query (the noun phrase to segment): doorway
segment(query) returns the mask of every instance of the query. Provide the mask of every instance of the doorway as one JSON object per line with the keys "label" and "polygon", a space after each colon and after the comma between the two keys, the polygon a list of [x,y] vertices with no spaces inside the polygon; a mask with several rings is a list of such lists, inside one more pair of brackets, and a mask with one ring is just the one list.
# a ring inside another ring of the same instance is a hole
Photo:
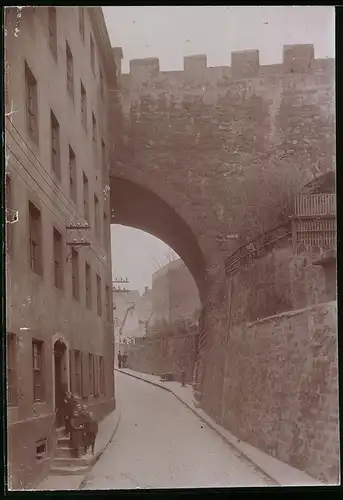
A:
{"label": "doorway", "polygon": [[54,365],[55,405],[55,410],[57,410],[56,419],[56,423],[57,427],[61,427],[63,424],[63,402],[65,393],[68,389],[67,379],[66,360],[66,345],[61,341],[59,340],[54,343]]}

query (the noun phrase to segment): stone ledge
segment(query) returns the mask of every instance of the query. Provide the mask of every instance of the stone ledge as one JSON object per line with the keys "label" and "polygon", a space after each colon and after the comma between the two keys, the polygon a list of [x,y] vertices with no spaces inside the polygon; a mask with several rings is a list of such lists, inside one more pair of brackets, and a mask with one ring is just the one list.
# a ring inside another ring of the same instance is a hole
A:
{"label": "stone ledge", "polygon": [[[141,380],[161,388],[173,394],[205,423],[218,434],[245,459],[248,461],[266,477],[273,486],[322,486],[326,484],[291,466],[269,455],[246,443],[241,441],[228,431],[218,424],[201,409],[194,406],[193,398],[187,398],[177,394],[177,389],[179,385],[177,382],[162,383],[158,382],[158,377],[155,381],[152,375],[142,374],[128,370],[123,370],[115,369],[116,371]],[[169,387],[172,383],[175,387]]]}

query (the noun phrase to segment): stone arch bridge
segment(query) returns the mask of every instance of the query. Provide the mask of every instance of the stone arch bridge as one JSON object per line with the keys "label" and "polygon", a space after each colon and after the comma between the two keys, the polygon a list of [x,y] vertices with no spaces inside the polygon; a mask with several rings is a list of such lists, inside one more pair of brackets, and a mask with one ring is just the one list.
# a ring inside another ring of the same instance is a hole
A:
{"label": "stone arch bridge", "polygon": [[[114,147],[111,166],[111,194],[112,222],[141,229],[161,239],[178,253],[191,271],[198,286],[204,309],[204,340],[202,344],[199,382],[203,392],[203,407],[210,412],[216,393],[218,366],[222,362],[219,354],[213,361],[215,346],[223,344],[227,327],[227,297],[224,267],[225,258],[242,242],[236,236],[274,225],[278,215],[276,207],[282,195],[276,192],[274,186],[286,185],[290,178],[303,185],[317,174],[333,169],[334,135],[334,60],[316,59],[313,45],[283,46],[282,63],[268,66],[259,65],[259,51],[253,50],[231,54],[231,66],[208,67],[205,54],[184,57],[184,71],[160,71],[158,58],[130,60],[130,73],[121,75],[121,103],[124,120],[110,123],[114,131],[123,126],[122,138]],[[114,48],[114,53],[119,69],[122,56],[121,48]],[[261,183],[268,192],[258,191]]]}

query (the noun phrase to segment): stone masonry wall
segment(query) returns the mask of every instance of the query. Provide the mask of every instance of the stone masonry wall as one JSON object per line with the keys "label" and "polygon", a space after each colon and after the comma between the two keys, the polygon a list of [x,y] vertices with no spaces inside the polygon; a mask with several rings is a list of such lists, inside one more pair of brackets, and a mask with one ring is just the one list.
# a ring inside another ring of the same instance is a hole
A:
{"label": "stone masonry wall", "polygon": [[209,332],[207,344],[206,372],[204,376],[204,388],[203,407],[214,418],[219,418],[221,413],[222,381],[224,377],[225,365],[223,351],[227,341],[228,329],[284,312],[300,309],[331,300],[327,294],[324,269],[319,266],[313,266],[309,257],[305,255],[294,255],[291,246],[281,248],[277,248],[256,260],[246,268],[242,268],[235,274],[228,277],[221,285],[219,292],[215,297],[207,327]]}
{"label": "stone masonry wall", "polygon": [[[131,60],[129,75],[123,75],[123,104],[127,119],[127,148],[131,153],[131,157],[114,167],[113,174],[136,181],[162,196],[188,223],[204,249],[213,250],[213,246],[227,254],[233,248],[233,241],[227,235],[241,232],[245,214],[241,209],[245,201],[241,196],[252,178],[260,178],[273,171],[279,183],[297,172],[304,183],[312,178],[312,172],[324,172],[333,168],[334,142],[334,61],[314,59],[313,46],[285,46],[282,65],[260,66],[258,51],[253,51],[253,63],[247,61],[252,53],[233,53],[231,67],[207,67],[206,56],[193,56],[185,58],[184,71],[160,71],[158,59]],[[269,192],[262,199],[259,193],[259,209],[268,224],[274,225],[274,213],[270,208]],[[277,183],[269,190],[273,192]]]}
{"label": "stone masonry wall", "polygon": [[154,339],[146,339],[128,349],[128,367],[137,371],[158,375],[169,372],[174,374],[176,379],[180,380],[182,369],[186,374],[186,382],[191,384],[193,370],[195,347],[195,338],[193,334],[186,336],[179,336]]}
{"label": "stone masonry wall", "polygon": [[292,248],[290,246],[283,248],[275,249],[263,257],[258,259],[247,268],[243,268],[233,277],[228,278],[228,282],[233,281],[231,315],[231,324],[236,325],[257,320],[283,312],[302,308],[319,303],[327,301],[325,274],[323,268],[319,266],[313,266],[310,257],[306,255],[294,255]]}
{"label": "stone masonry wall", "polygon": [[251,323],[242,324],[230,331],[226,352],[226,366],[224,384],[221,423],[239,438],[283,461],[298,468],[323,481],[335,483],[339,480],[339,448],[337,336],[337,317],[336,302],[329,302],[301,310],[282,314]]}

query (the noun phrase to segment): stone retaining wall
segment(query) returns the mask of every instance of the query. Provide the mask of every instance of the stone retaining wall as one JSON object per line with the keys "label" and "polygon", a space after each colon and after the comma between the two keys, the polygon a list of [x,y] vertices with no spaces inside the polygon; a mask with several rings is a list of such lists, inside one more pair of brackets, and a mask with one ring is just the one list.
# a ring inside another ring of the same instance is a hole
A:
{"label": "stone retaining wall", "polygon": [[167,372],[174,374],[177,380],[181,380],[181,371],[184,370],[186,374],[186,382],[190,383],[192,379],[193,366],[194,362],[195,338],[194,334],[186,336],[179,336],[162,338],[145,339],[141,344],[132,346],[128,349],[128,367],[134,370],[155,375],[160,375]]}
{"label": "stone retaining wall", "polygon": [[337,482],[339,478],[338,364],[337,353],[337,318],[336,301],[317,305],[302,310],[294,311],[251,323],[242,324],[231,331],[226,349],[226,362],[222,406],[221,423],[239,438],[283,461],[310,474],[314,477],[329,482]]}

